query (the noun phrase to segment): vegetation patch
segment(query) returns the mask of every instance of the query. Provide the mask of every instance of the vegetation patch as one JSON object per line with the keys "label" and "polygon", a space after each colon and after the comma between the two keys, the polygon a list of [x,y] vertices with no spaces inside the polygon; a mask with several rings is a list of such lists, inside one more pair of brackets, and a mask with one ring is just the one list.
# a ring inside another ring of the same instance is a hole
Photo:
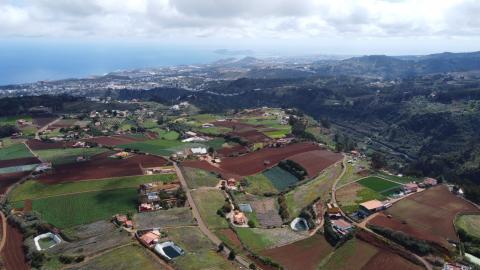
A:
{"label": "vegetation patch", "polygon": [[336,191],[336,195],[338,203],[342,210],[348,214],[350,214],[358,210],[359,204],[369,200],[373,200],[375,199],[384,201],[385,197],[379,193],[373,190],[363,186],[357,183],[352,183]]}
{"label": "vegetation patch", "polygon": [[257,229],[247,228],[236,228],[236,231],[239,238],[243,244],[253,251],[256,252],[263,250],[272,246],[274,242],[265,235],[261,233],[257,233]]}
{"label": "vegetation patch", "polygon": [[298,178],[289,172],[277,166],[274,167],[263,172],[262,174],[270,180],[275,188],[280,191],[282,191],[297,183],[298,183]]}
{"label": "vegetation patch", "polygon": [[208,187],[214,187],[218,184],[220,180],[217,176],[216,174],[204,170],[188,167],[183,167],[182,169],[185,175],[185,179],[187,182],[187,184],[190,189],[194,189],[205,186]]}
{"label": "vegetation patch", "polygon": [[274,194],[278,193],[278,189],[275,186],[271,180],[262,173],[246,177],[246,185],[245,189],[247,193],[258,195],[270,194]]}
{"label": "vegetation patch", "polygon": [[162,182],[166,183],[174,181],[177,178],[175,174],[166,174],[162,175],[156,175],[134,176],[121,177],[93,180],[69,182],[50,185],[34,180],[27,181],[13,190],[10,196],[10,201],[20,201],[28,199],[39,199],[47,197],[64,195],[74,193],[108,190],[127,188],[136,188],[141,184],[151,182]]}
{"label": "vegetation patch", "polygon": [[388,195],[393,193],[398,190],[401,186],[400,184],[387,180],[377,177],[372,176],[359,180],[358,183],[376,192],[380,193],[384,195]]}
{"label": "vegetation patch", "polygon": [[0,160],[6,160],[24,158],[29,157],[33,157],[33,155],[23,143],[16,143],[18,144],[14,144],[0,148]]}
{"label": "vegetation patch", "polygon": [[457,219],[455,223],[456,227],[463,230],[468,234],[472,236],[480,239],[480,215],[462,215],[457,218]]}
{"label": "vegetation patch", "polygon": [[72,163],[76,162],[77,157],[82,157],[87,159],[95,155],[106,152],[107,150],[103,148],[66,148],[64,149],[57,149],[39,150],[35,151],[41,160],[46,161],[52,162],[53,165],[58,165],[63,164]]}
{"label": "vegetation patch", "polygon": [[223,194],[220,190],[210,189],[195,189],[192,193],[193,198],[202,218],[210,229],[215,229],[228,228],[228,224],[227,220],[223,217],[217,214],[217,211],[223,207],[225,203],[225,198]]}

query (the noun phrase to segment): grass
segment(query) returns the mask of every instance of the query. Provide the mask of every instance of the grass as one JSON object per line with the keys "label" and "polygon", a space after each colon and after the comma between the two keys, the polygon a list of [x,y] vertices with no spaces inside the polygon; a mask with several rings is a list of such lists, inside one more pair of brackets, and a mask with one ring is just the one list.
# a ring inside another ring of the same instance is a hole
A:
{"label": "grass", "polygon": [[1,148],[0,149],[0,160],[6,160],[23,158],[28,157],[32,157],[33,155],[23,143],[20,143],[16,144],[12,144],[12,145]]}
{"label": "grass", "polygon": [[459,217],[456,219],[455,224],[458,228],[460,228],[464,230],[470,235],[475,237],[480,238],[480,215],[463,215]]}
{"label": "grass", "polygon": [[278,191],[270,179],[265,176],[265,175],[261,173],[255,175],[246,177],[247,181],[248,181],[248,185],[246,188],[246,192],[257,195],[262,195],[266,193],[278,193]]}
{"label": "grass", "polygon": [[205,269],[235,269],[229,261],[216,252],[215,248],[208,238],[197,228],[190,228],[182,227],[169,229],[167,231],[168,237],[171,239],[185,251],[185,255],[175,258],[173,262],[176,269],[188,270]]}
{"label": "grass", "polygon": [[360,180],[357,182],[360,184],[377,192],[382,193],[390,191],[400,187],[400,184],[393,182],[380,178],[371,176]]}
{"label": "grass", "polygon": [[320,269],[331,270],[345,269],[358,270],[362,269],[368,262],[371,258],[377,254],[378,249],[373,246],[359,240],[355,238],[347,242],[339,248],[335,250],[333,254],[322,261],[319,267]]}
{"label": "grass", "polygon": [[264,134],[273,139],[282,138],[286,137],[291,131],[290,129],[277,129],[279,130],[269,131],[263,132]]}
{"label": "grass", "polygon": [[332,166],[324,171],[324,172],[314,179],[310,181],[305,184],[301,185],[290,191],[286,195],[286,200],[289,212],[292,218],[296,217],[300,214],[301,210],[314,202],[318,198],[319,198],[327,202],[328,198],[327,197],[331,190],[331,187],[336,177],[340,174],[341,170],[341,166]]}
{"label": "grass", "polygon": [[[108,219],[115,214],[132,212],[136,211],[136,207],[138,195],[136,187],[123,189],[82,193],[71,195],[58,196],[34,200],[32,202],[33,211],[40,213],[41,217],[49,223],[60,228],[66,228],[94,222],[99,220]],[[20,206],[17,202],[16,206]]]}
{"label": "grass", "polygon": [[416,177],[412,176],[404,176],[402,177],[394,175],[390,175],[382,172],[378,172],[374,175],[393,181],[405,184],[408,183],[410,183],[414,181],[419,181],[420,179]]}
{"label": "grass", "polygon": [[108,151],[106,149],[100,148],[66,148],[64,149],[57,149],[39,150],[35,151],[41,160],[46,161],[52,162],[53,165],[72,163],[76,162],[76,158],[80,156],[89,157]]}
{"label": "grass", "polygon": [[117,147],[124,148],[136,149],[141,152],[159,155],[167,156],[172,154],[178,151],[184,150],[186,148],[203,146],[202,144],[188,143],[182,143],[181,141],[161,139],[155,139],[157,140],[152,140],[121,145]]}
{"label": "grass", "polygon": [[215,174],[199,169],[184,167],[183,170],[185,173],[185,179],[187,182],[189,188],[193,189],[204,186],[211,187],[213,187],[217,185],[220,180]]}
{"label": "grass", "polygon": [[345,211],[348,215],[358,210],[359,204],[369,200],[373,200],[375,199],[380,200],[384,200],[385,196],[371,189],[361,185],[357,183],[353,183],[338,190],[337,191],[337,200],[339,204],[343,211]]}
{"label": "grass", "polygon": [[112,250],[104,254],[94,258],[90,260],[84,265],[82,269],[109,269],[124,270],[137,269],[148,270],[163,269],[163,267],[152,257],[157,255],[149,254],[148,250],[141,246],[134,244],[130,245],[117,248]]}
{"label": "grass", "polygon": [[360,190],[356,193],[357,198],[355,201],[356,205],[345,208],[345,212],[349,213],[353,213],[353,212],[358,210],[359,204],[370,200],[384,200],[385,198],[383,195],[371,189],[367,188],[364,188]]}
{"label": "grass", "polygon": [[237,234],[242,243],[246,246],[253,251],[257,252],[268,248],[273,245],[273,243],[269,238],[264,235],[255,232],[255,229],[247,228],[236,228]]}
{"label": "grass", "polygon": [[290,186],[296,184],[299,180],[293,175],[287,171],[277,166],[276,166],[263,172],[263,175],[267,177],[271,181],[273,185],[277,190],[282,191],[286,189]]}
{"label": "grass", "polygon": [[180,136],[178,132],[174,131],[168,131],[163,129],[159,129],[157,130],[153,130],[158,133],[159,138],[166,140],[173,141],[178,140],[179,136]]}
{"label": "grass", "polygon": [[209,229],[215,229],[228,228],[228,223],[226,219],[217,215],[216,211],[223,206],[225,202],[225,198],[223,194],[220,190],[206,189],[198,189],[194,191],[193,190],[192,195],[195,202],[202,218],[206,223]]}
{"label": "grass", "polygon": [[17,116],[14,116],[0,117],[0,125],[15,125],[16,127],[17,121],[17,120],[22,119],[26,120],[27,121],[32,121],[32,117],[27,115],[21,115]]}
{"label": "grass", "polygon": [[218,139],[212,139],[214,140],[207,141],[202,144],[204,144],[208,147],[211,147],[217,150],[222,148],[226,142],[224,139],[220,139],[216,138]]}
{"label": "grass", "polygon": [[0,174],[6,174],[20,172],[30,171],[34,169],[39,164],[32,164],[28,165],[25,165],[15,166],[0,168]]}
{"label": "grass", "polygon": [[10,201],[22,201],[28,199],[39,199],[52,196],[58,196],[78,192],[87,192],[105,190],[109,190],[127,188],[136,188],[141,184],[155,181],[170,182],[176,179],[176,174],[169,174],[167,175],[155,175],[135,176],[131,176],[103,179],[99,180],[79,181],[55,184],[51,185],[44,184],[35,180],[30,180],[24,183],[13,190],[10,196]]}

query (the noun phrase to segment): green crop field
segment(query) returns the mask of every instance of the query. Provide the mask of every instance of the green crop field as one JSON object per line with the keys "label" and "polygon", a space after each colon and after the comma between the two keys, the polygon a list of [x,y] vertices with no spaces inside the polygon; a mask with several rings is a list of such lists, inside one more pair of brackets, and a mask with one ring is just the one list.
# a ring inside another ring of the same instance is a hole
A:
{"label": "green crop field", "polygon": [[157,132],[158,135],[160,139],[162,139],[172,141],[178,140],[180,134],[175,131],[169,131],[162,129],[154,129],[151,131]]}
{"label": "green crop field", "polygon": [[191,192],[195,202],[202,218],[210,229],[228,228],[228,223],[225,218],[219,216],[216,212],[224,205],[225,201],[225,197],[220,190],[204,189],[198,189]]}
{"label": "green crop field", "polygon": [[290,129],[277,129],[279,130],[267,131],[263,132],[264,134],[273,139],[286,137],[291,131]]}
{"label": "green crop field", "polygon": [[273,185],[277,190],[282,191],[286,189],[290,186],[296,184],[299,180],[293,175],[287,171],[277,166],[276,166],[263,172],[263,175],[267,177],[271,181]]}
{"label": "green crop field", "polygon": [[176,174],[166,174],[164,175],[156,175],[134,176],[121,177],[84,181],[79,181],[49,185],[34,180],[30,180],[26,182],[14,189],[9,197],[10,201],[22,201],[28,199],[38,199],[53,196],[58,196],[71,193],[118,189],[127,188],[137,188],[140,184],[144,183],[161,181],[166,183],[171,182],[176,179]]}
{"label": "green crop field", "polygon": [[6,160],[22,158],[28,157],[32,157],[33,155],[23,143],[16,143],[18,144],[14,144],[1,148],[0,149],[0,160]]}
{"label": "green crop field", "polygon": [[127,148],[139,150],[141,152],[154,154],[159,155],[167,156],[172,154],[178,151],[184,150],[185,148],[198,147],[204,147],[204,145],[196,143],[182,143],[181,141],[160,139],[155,139],[157,140],[152,140],[140,142],[137,142],[129,144],[120,145],[117,147],[123,148]]}
{"label": "green crop field", "polygon": [[257,252],[268,248],[272,246],[273,245],[273,241],[271,241],[267,236],[255,232],[256,229],[248,228],[236,228],[237,234],[241,242],[252,250]]}
{"label": "green crop field", "polygon": [[401,185],[397,183],[393,182],[380,178],[372,176],[359,180],[358,183],[366,187],[371,189],[384,195],[388,195],[391,194],[400,188]]}
{"label": "green crop field", "polygon": [[[99,220],[108,219],[118,213],[136,212],[138,197],[137,188],[126,188],[124,189],[82,193],[71,195],[57,196],[34,200],[32,202],[33,210],[39,213],[45,221],[59,228],[66,228],[78,225],[87,224]],[[17,202],[16,206],[20,205]]]}
{"label": "green crop field", "polygon": [[193,189],[204,186],[211,187],[213,187],[217,185],[220,180],[215,174],[199,169],[184,167],[183,170],[185,174],[185,179],[187,182],[189,188]]}
{"label": "green crop field", "polygon": [[167,229],[168,237],[171,239],[185,251],[185,254],[174,259],[173,264],[176,269],[188,270],[205,269],[237,269],[232,264],[222,256],[216,252],[216,248],[204,234],[197,228],[186,227],[182,228],[177,228]]}
{"label": "green crop field", "polygon": [[412,176],[402,176],[402,177],[395,175],[391,175],[381,172],[379,172],[374,175],[378,175],[379,177],[383,178],[396,182],[404,184],[413,182],[414,181],[419,181],[420,179],[416,177]]}
{"label": "green crop field", "polygon": [[15,125],[16,127],[17,121],[17,120],[22,119],[26,120],[27,121],[32,121],[32,117],[27,115],[20,115],[18,116],[12,116],[4,117],[0,117],[0,125]]}
{"label": "green crop field", "polygon": [[462,229],[470,235],[474,236],[475,237],[480,238],[480,215],[460,215],[462,216],[458,217],[455,223],[457,227]]}
{"label": "green crop field", "polygon": [[257,195],[262,195],[266,193],[278,193],[278,192],[277,188],[273,185],[272,181],[263,174],[261,173],[259,174],[254,175],[250,176],[247,176],[246,178],[248,182],[248,186],[246,187],[246,191],[249,193]]}
{"label": "green crop field", "polygon": [[57,149],[39,150],[35,151],[41,160],[46,161],[52,162],[53,165],[72,163],[76,162],[76,158],[80,156],[90,157],[98,154],[106,152],[107,150],[103,148],[66,148],[64,149]]}

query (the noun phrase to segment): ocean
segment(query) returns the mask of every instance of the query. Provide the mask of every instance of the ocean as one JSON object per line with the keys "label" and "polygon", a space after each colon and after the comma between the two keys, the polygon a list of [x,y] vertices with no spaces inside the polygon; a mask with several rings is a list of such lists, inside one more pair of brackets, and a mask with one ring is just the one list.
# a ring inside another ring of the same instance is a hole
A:
{"label": "ocean", "polygon": [[28,40],[0,40],[0,85],[27,83],[42,80],[54,80],[70,78],[82,78],[94,75],[102,75],[113,71],[152,67],[158,67],[176,65],[209,63],[226,56],[214,53],[214,49],[203,49],[185,46],[171,46],[143,43],[139,44],[106,42],[107,43],[94,42],[34,41]]}

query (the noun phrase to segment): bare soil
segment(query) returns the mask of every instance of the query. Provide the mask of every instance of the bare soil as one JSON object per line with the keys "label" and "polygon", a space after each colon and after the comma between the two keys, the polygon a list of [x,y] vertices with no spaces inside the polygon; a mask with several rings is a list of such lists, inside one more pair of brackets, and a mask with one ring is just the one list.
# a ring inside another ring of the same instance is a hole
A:
{"label": "bare soil", "polygon": [[293,161],[297,163],[303,167],[307,172],[309,178],[313,178],[326,168],[341,160],[343,157],[340,153],[336,153],[326,150],[316,150],[302,153],[289,157],[288,159]]}
{"label": "bare soil", "polygon": [[1,254],[3,260],[4,266],[6,270],[26,270],[31,269],[27,262],[23,250],[23,236],[20,231],[20,230],[7,223],[7,236],[5,244]]}
{"label": "bare soil", "polygon": [[38,164],[42,162],[37,158],[35,157],[26,157],[28,158],[23,158],[7,160],[0,160],[0,168],[3,168],[17,166],[34,164]]}

